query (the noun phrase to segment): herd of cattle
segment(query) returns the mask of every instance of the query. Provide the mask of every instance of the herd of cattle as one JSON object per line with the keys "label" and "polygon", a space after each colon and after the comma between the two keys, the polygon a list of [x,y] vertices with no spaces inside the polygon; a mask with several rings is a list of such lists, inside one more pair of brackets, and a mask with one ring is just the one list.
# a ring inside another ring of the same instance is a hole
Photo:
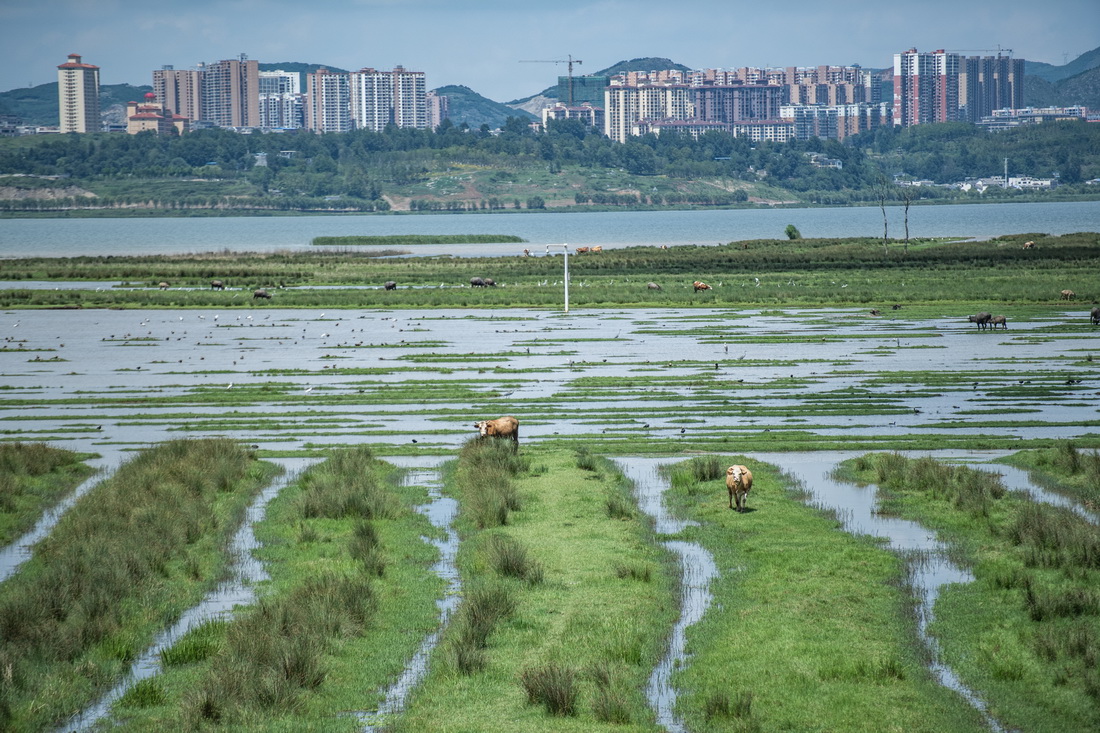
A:
{"label": "herd of cattle", "polygon": [[[968,322],[976,324],[979,330],[1001,328],[1007,330],[1007,318],[1002,315],[996,315],[986,312],[980,312],[968,317]],[[470,287],[496,287],[496,282],[493,278],[473,277],[470,281]],[[1090,312],[1091,325],[1100,325],[1100,307],[1093,306]],[[264,288],[253,290],[253,299],[271,299],[272,295]],[[701,281],[694,281],[692,285],[694,293],[711,290],[711,286]],[[1065,289],[1060,292],[1060,298],[1064,300],[1072,300],[1076,298],[1075,291]],[[577,247],[577,254],[602,251],[601,247]],[[225,285],[222,280],[212,280],[210,284],[212,290],[225,290]],[[391,280],[383,283],[384,290],[397,290],[397,283]],[[646,289],[661,291],[663,286],[655,282],[647,282]],[[169,283],[161,281],[158,286],[162,290],[166,290],[170,287]],[[880,314],[877,309],[872,309],[871,314],[876,316]],[[894,310],[900,309],[901,305],[893,305]],[[530,253],[524,250],[525,255]]]}

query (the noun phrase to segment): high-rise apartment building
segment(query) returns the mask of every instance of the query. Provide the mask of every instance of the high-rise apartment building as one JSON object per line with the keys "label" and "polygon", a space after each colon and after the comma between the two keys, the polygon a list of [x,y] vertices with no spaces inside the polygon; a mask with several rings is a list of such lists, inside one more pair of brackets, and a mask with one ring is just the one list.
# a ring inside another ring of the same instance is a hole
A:
{"label": "high-rise apartment building", "polygon": [[996,110],[1007,109],[1018,109],[1023,108],[1024,60],[999,55],[995,57],[967,57],[962,60],[959,83],[960,120],[976,123]]}
{"label": "high-rise apartment building", "polygon": [[366,68],[350,73],[350,94],[351,116],[355,128],[381,131],[391,122],[399,127],[427,128],[429,124],[425,76],[423,72],[409,71],[398,65],[393,71],[381,71],[371,68]]}
{"label": "high-rise apartment building", "polygon": [[243,53],[239,59],[224,60],[202,66],[201,95],[201,118],[219,126],[228,127],[252,127],[260,125],[259,104],[259,74],[257,61],[248,59]]}
{"label": "high-rise apartment building", "polygon": [[904,127],[926,123],[955,121],[960,119],[959,79],[962,56],[942,50],[931,52],[919,52],[913,48],[906,52],[894,55],[893,125]]}
{"label": "high-rise apartment building", "polygon": [[289,72],[281,70],[259,71],[259,104],[260,126],[265,128],[296,129],[304,126],[304,97],[301,93],[300,76],[298,72]]}
{"label": "high-rise apartment building", "polygon": [[202,87],[202,72],[194,69],[186,70],[177,70],[169,65],[153,71],[153,87],[157,103],[170,112],[193,121],[202,119],[201,91]]}
{"label": "high-rise apartment building", "polygon": [[307,128],[316,132],[346,132],[352,129],[350,94],[350,74],[342,72],[333,72],[322,68],[307,75],[307,87],[305,124]]}
{"label": "high-rise apartment building", "polygon": [[70,132],[83,133],[100,131],[102,126],[100,115],[99,88],[99,66],[82,63],[80,54],[69,54],[67,62],[58,66],[59,122],[60,133]]}
{"label": "high-rise apartment building", "polygon": [[442,124],[443,120],[449,118],[449,97],[443,95],[439,95],[434,91],[428,91],[425,96],[428,116],[428,123],[430,128],[434,130]]}

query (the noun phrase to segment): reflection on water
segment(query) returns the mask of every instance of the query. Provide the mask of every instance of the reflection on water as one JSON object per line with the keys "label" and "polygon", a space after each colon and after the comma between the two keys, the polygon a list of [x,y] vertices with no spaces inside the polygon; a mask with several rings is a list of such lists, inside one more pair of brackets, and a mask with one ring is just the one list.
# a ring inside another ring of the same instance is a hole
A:
{"label": "reflection on water", "polygon": [[417,507],[429,520],[433,526],[444,531],[444,539],[432,538],[428,540],[439,549],[440,557],[431,569],[447,583],[443,597],[436,602],[440,612],[440,626],[426,637],[398,680],[386,691],[383,702],[375,712],[359,712],[356,717],[366,731],[374,731],[376,726],[384,726],[388,719],[404,710],[409,695],[427,674],[431,654],[438,644],[448,620],[460,601],[461,582],[456,563],[459,538],[452,524],[458,513],[458,501],[441,494],[442,481],[438,466],[446,459],[439,457],[418,457],[411,459],[393,457],[390,462],[410,469],[404,478],[406,485],[427,487],[431,503]]}
{"label": "reflection on water", "polygon": [[232,616],[236,608],[252,604],[255,599],[255,584],[270,579],[262,563],[251,554],[259,545],[253,532],[253,526],[263,520],[267,505],[281,490],[318,459],[297,458],[293,459],[271,459],[285,471],[263,490],[247,509],[243,522],[231,541],[229,552],[230,561],[229,578],[221,583],[198,604],[185,612],[173,626],[161,632],[154,640],[152,644],[132,665],[128,676],[113,688],[94,705],[73,718],[61,731],[69,732],[89,729],[108,714],[110,709],[133,685],[158,673],[161,668],[160,655],[189,631],[209,621]]}

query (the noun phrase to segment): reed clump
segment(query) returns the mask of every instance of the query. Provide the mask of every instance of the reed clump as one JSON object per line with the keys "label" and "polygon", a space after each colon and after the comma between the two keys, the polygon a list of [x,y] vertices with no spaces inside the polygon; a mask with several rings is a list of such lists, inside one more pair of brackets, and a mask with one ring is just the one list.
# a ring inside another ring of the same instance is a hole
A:
{"label": "reed clump", "polygon": [[551,716],[572,716],[577,714],[577,699],[579,690],[576,684],[577,672],[572,668],[563,664],[552,662],[541,666],[528,668],[521,673],[521,683],[526,691],[528,704],[542,705]]}
{"label": "reed clump", "polygon": [[543,583],[545,571],[543,565],[536,560],[531,558],[526,548],[517,540],[507,535],[498,533],[489,535],[485,544],[485,550],[491,565],[498,574],[524,581],[532,585]]}
{"label": "reed clump", "polygon": [[999,476],[990,472],[977,470],[964,466],[956,466],[945,464],[928,457],[910,459],[895,453],[878,455],[873,466],[879,484],[888,489],[903,489],[929,494],[932,498],[948,501],[956,507],[975,516],[988,517],[994,502],[1004,497],[1006,490]]}
{"label": "reed clump", "polygon": [[462,675],[471,675],[483,670],[488,662],[486,652],[489,638],[499,622],[513,614],[517,606],[517,601],[510,589],[503,584],[482,582],[476,585],[468,591],[453,623],[450,647],[456,667]]}
{"label": "reed clump", "polygon": [[462,497],[462,513],[478,530],[509,524],[511,512],[521,510],[523,502],[513,479],[528,470],[530,461],[517,452],[510,441],[497,439],[482,439],[476,438],[467,442],[460,451],[458,462],[453,474],[453,485]]}
{"label": "reed clump", "polygon": [[78,454],[41,443],[0,443],[0,544],[6,544],[31,528],[46,508],[53,505],[93,471],[81,462]]}
{"label": "reed clump", "polygon": [[365,519],[392,519],[400,515],[402,508],[400,503],[379,478],[375,468],[378,462],[369,448],[365,446],[337,449],[325,463],[308,472],[301,480],[301,492],[298,498],[301,516],[307,519],[325,518],[334,519],[357,517]]}

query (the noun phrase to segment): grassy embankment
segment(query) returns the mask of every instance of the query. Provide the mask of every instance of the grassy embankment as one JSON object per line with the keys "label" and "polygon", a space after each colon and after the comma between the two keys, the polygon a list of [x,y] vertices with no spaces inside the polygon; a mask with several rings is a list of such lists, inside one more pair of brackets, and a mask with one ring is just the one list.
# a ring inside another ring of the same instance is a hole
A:
{"label": "grassy embankment", "polygon": [[[887,255],[878,239],[763,240],[719,246],[633,247],[570,257],[570,304],[572,308],[635,307],[875,307],[889,315],[891,306],[949,308],[959,315],[991,309],[1014,318],[1019,308],[1047,305],[1080,309],[1087,324],[1088,302],[1100,298],[1094,274],[1100,267],[1100,234],[1085,233],[1060,236],[1020,233],[985,242],[915,240],[907,247],[894,240]],[[160,257],[26,258],[4,262],[8,280],[119,281],[137,290],[8,289],[0,292],[0,308],[70,307],[185,308],[210,307],[275,308],[445,308],[561,307],[562,258],[555,256],[523,257],[518,249],[515,257],[455,258],[419,257],[379,259],[362,252],[217,253]],[[471,276],[493,277],[497,288],[469,288]],[[262,286],[271,290],[274,299],[254,301],[251,290]],[[690,283],[704,279],[713,289],[696,294]],[[224,280],[226,291],[210,291],[211,279]],[[1072,302],[1060,299],[1063,288],[1077,293]],[[383,291],[382,282],[393,280],[399,285],[395,291]],[[1022,242],[1036,240],[1038,249],[1022,250]],[[662,290],[648,289],[648,282],[656,282]],[[167,282],[171,288],[159,291],[158,283]]]}
{"label": "grassy embankment", "polygon": [[54,505],[91,474],[93,470],[81,461],[87,457],[41,443],[18,443],[0,443],[0,545],[6,545],[33,527],[45,510]]}
{"label": "grassy embankment", "polygon": [[1032,480],[1047,489],[1073,498],[1091,512],[1100,514],[1100,451],[1093,449],[1089,451],[1079,449],[1074,442],[1059,441],[1056,445],[1044,449],[1019,451],[1002,462],[1029,470]]}
{"label": "grassy embankment", "polygon": [[[926,653],[916,637],[914,600],[905,579],[903,561],[872,538],[839,532],[839,522],[804,504],[797,487],[771,466],[737,458],[709,456],[676,465],[671,472],[670,505],[683,516],[701,523],[684,531],[683,538],[699,543],[712,554],[721,575],[712,583],[713,605],[701,622],[688,630],[689,664],[674,675],[674,683],[683,693],[678,707],[691,731],[737,730],[956,731],[984,729],[979,716],[961,698],[934,682],[926,666]],[[734,462],[748,464],[755,476],[746,514],[729,511],[723,469]]]}
{"label": "grassy embankment", "polygon": [[413,507],[428,500],[423,487],[400,485],[398,470],[374,458],[368,448],[336,449],[326,462],[314,467],[274,498],[256,532],[262,546],[257,552],[272,577],[256,605],[238,613],[234,620],[208,622],[189,633],[162,654],[163,672],[135,686],[116,705],[113,713],[124,729],[140,730],[226,726],[239,730],[358,730],[354,712],[376,708],[384,691],[437,622],[436,599],[443,583],[428,570],[437,553],[422,537],[436,531]]}
{"label": "grassy embankment", "polygon": [[[844,468],[851,479],[879,484],[883,511],[914,519],[937,530],[959,559],[973,571],[975,582],[947,587],[938,599],[932,632],[939,638],[945,660],[968,686],[985,699],[992,714],[1010,730],[1095,730],[1100,728],[1100,579],[1100,536],[1095,525],[1068,510],[1036,502],[1025,496],[1008,493],[995,474],[964,467],[945,466],[929,458],[907,459],[896,454],[877,454],[849,461]],[[1032,452],[1050,468],[1066,447]]]}
{"label": "grassy embankment", "polygon": [[273,472],[230,441],[197,440],[169,442],[141,453],[80,499],[36,549],[33,558],[0,587],[0,667],[5,672],[0,691],[0,728],[16,731],[35,731],[54,727],[92,702],[127,671],[130,663],[151,641],[155,633],[196,602],[219,578],[225,566],[224,548],[250,499]]}
{"label": "grassy embankment", "polygon": [[510,730],[514,731],[654,731],[653,715],[645,702],[644,688],[676,613],[667,555],[655,545],[620,473],[603,460],[563,451],[512,454],[509,446],[467,443],[447,476],[447,490],[461,500],[459,523],[464,542],[458,558],[465,586],[463,601],[450,624],[425,683],[413,694],[407,713],[394,722],[394,731]]}
{"label": "grassy embankment", "polygon": [[334,247],[347,246],[386,245],[448,244],[484,244],[507,243],[522,243],[527,240],[514,235],[482,234],[457,234],[455,235],[388,235],[366,236],[324,236],[314,237],[310,244],[317,246]]}

